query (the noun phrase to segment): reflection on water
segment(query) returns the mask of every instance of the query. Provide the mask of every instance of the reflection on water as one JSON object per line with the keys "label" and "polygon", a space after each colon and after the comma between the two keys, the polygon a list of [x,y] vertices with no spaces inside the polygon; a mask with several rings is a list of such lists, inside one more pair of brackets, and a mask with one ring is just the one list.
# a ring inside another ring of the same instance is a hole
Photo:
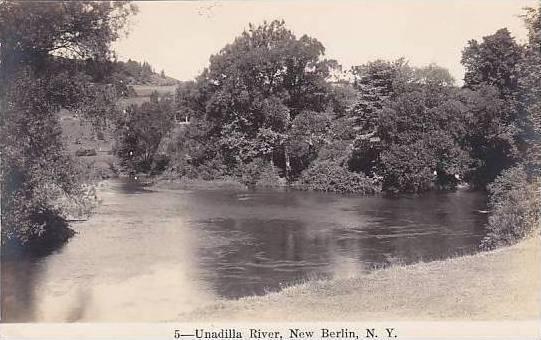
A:
{"label": "reflection on water", "polygon": [[100,190],[101,206],[91,220],[73,225],[78,233],[65,247],[47,257],[35,258],[2,259],[2,318],[4,322],[47,321],[157,321],[174,319],[176,315],[217,300],[264,294],[306,279],[357,275],[385,265],[438,259],[475,251],[484,231],[485,216],[476,214],[475,210],[484,208],[485,202],[481,194],[463,192],[402,197],[397,199],[300,192],[263,192],[152,190],[120,182],[108,182]]}

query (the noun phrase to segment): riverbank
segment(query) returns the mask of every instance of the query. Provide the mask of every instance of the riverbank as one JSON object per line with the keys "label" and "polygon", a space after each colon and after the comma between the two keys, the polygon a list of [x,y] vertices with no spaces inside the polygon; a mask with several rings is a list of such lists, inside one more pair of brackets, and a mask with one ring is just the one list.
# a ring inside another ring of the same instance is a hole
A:
{"label": "riverbank", "polygon": [[241,183],[237,180],[233,178],[229,179],[219,179],[213,180],[193,179],[186,178],[176,179],[171,179],[157,178],[152,182],[151,186],[159,189],[180,190],[218,190],[222,189],[241,190],[248,190],[247,186]]}
{"label": "riverbank", "polygon": [[188,321],[229,321],[236,320],[251,321],[311,321],[324,320],[347,321],[370,320],[501,320],[540,319],[540,237],[534,237],[513,246],[492,251],[440,261],[393,267],[376,271],[370,274],[348,279],[306,282],[265,296],[244,298],[234,301],[226,301],[203,307],[191,313],[179,315],[177,320]]}

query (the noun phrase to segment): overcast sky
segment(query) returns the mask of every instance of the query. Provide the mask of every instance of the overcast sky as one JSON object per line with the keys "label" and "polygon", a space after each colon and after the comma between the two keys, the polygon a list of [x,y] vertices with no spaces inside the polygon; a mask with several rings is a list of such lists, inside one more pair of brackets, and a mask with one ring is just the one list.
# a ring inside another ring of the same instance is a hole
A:
{"label": "overcast sky", "polygon": [[140,12],[131,20],[129,36],[115,43],[114,47],[120,60],[134,59],[140,61],[148,61],[158,72],[163,69],[165,73],[181,80],[194,79],[208,64],[209,58],[237,36],[251,23],[259,24],[265,20],[284,19],[288,27],[298,36],[307,34],[320,40],[326,48],[326,56],[337,60],[346,68],[379,58],[390,59],[405,57],[413,66],[422,66],[434,62],[449,69],[457,80],[462,80],[464,71],[460,63],[461,52],[469,39],[479,39],[506,26],[519,41],[524,42],[526,33],[519,15],[524,6],[536,6],[536,1],[520,0],[405,0],[295,1],[291,0],[255,1],[223,1],[182,1],[136,2]]}

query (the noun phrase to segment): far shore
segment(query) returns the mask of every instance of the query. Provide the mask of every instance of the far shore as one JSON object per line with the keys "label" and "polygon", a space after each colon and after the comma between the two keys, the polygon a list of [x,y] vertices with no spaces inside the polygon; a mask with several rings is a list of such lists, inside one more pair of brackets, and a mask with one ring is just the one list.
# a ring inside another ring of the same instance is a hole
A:
{"label": "far shore", "polygon": [[308,281],[265,296],[247,297],[231,301],[223,301],[202,307],[192,313],[179,315],[176,321],[308,321],[415,320],[538,320],[540,316],[540,253],[541,237],[534,236],[515,245],[487,252],[439,261],[386,268],[353,278],[315,281]]}
{"label": "far shore", "polygon": [[248,187],[236,179],[233,178],[227,179],[205,180],[201,179],[194,179],[182,178],[176,179],[154,178],[150,183],[152,187],[163,189],[169,189],[173,190],[177,189],[182,190],[212,190],[225,189],[244,190],[248,190]]}

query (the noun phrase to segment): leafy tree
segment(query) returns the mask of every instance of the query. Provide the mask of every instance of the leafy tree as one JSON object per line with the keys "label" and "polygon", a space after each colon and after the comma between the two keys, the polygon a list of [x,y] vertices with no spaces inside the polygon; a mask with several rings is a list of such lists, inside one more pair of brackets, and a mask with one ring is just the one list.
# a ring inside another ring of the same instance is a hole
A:
{"label": "leafy tree", "polygon": [[211,124],[206,120],[196,116],[190,120],[190,125],[188,129],[181,129],[175,134],[172,142],[168,147],[168,154],[171,159],[171,164],[169,167],[172,172],[180,177],[199,178],[206,180],[218,179],[231,174],[225,167],[225,162],[218,141],[218,137],[209,132],[213,129]]}
{"label": "leafy tree", "polygon": [[523,126],[521,95],[519,86],[520,72],[524,51],[523,47],[517,44],[507,29],[501,29],[492,35],[484,37],[482,43],[472,39],[463,51],[462,62],[466,68],[465,79],[465,87],[474,90],[470,102],[473,114],[470,137],[470,142],[472,146],[472,154],[482,162],[475,176],[475,184],[484,186],[492,181],[503,169],[508,168],[515,164],[520,157],[519,152],[524,147],[521,124]]}
{"label": "leafy tree", "polygon": [[175,99],[176,121],[183,121],[187,119],[204,118],[205,104],[202,92],[199,87],[200,83],[193,81],[186,81],[180,83],[177,87],[175,93]]}
{"label": "leafy tree", "polygon": [[[538,8],[527,8],[523,18],[529,33],[528,43],[524,47],[524,55],[517,66],[518,70],[517,89],[518,96],[517,115],[505,125],[512,136],[516,150],[514,162],[508,164],[488,187],[490,214],[487,228],[488,232],[480,245],[485,248],[492,248],[515,243],[521,239],[539,231],[540,223],[541,200],[539,190],[541,162],[540,156],[541,128],[541,31],[541,2]],[[487,135],[490,136],[492,131],[489,130]]]}
{"label": "leafy tree", "polygon": [[83,58],[91,58],[104,59],[111,56],[110,42],[116,40],[129,15],[135,11],[135,7],[125,2],[93,1],[83,2],[56,2],[48,3],[3,1],[1,5],[0,20],[0,38],[2,42],[2,69],[14,71],[18,66],[30,65],[38,69],[48,60],[51,54]]}
{"label": "leafy tree", "polygon": [[379,60],[353,68],[354,85],[358,92],[357,100],[349,110],[350,120],[355,127],[353,146],[348,164],[349,169],[370,176],[382,176],[385,190],[415,192],[427,190],[435,184],[446,187],[452,187],[458,182],[455,176],[465,175],[470,162],[463,142],[460,138],[464,125],[464,108],[458,101],[453,86],[454,80],[446,69],[433,64],[420,68],[409,67],[402,58],[392,63]]}
{"label": "leafy tree", "polygon": [[432,63],[427,66],[419,68],[414,68],[413,70],[415,81],[425,85],[429,89],[438,89],[442,87],[449,87],[454,86],[455,80],[447,69]]}
{"label": "leafy tree", "polygon": [[466,71],[464,79],[466,87],[473,88],[483,85],[489,85],[498,88],[502,97],[508,100],[514,99],[518,90],[518,65],[522,58],[523,51],[521,46],[517,44],[508,29],[504,28],[491,35],[483,37],[483,41],[470,40],[467,45],[462,54],[462,63],[465,67]]}
{"label": "leafy tree", "polygon": [[522,106],[520,127],[525,144],[522,151],[522,156],[527,166],[528,171],[533,172],[538,178],[541,174],[541,3],[538,8],[527,8],[523,17],[529,33],[529,40],[525,50],[525,56],[520,65],[520,72],[519,85],[521,96],[520,98]]}
{"label": "leafy tree", "polygon": [[2,116],[0,128],[2,155],[2,243],[24,244],[29,247],[44,244],[48,246],[65,241],[71,234],[66,218],[69,212],[62,209],[62,201],[69,200],[76,203],[85,200],[85,191],[77,178],[77,172],[64,150],[57,115],[59,108],[81,111],[86,117],[104,111],[95,106],[88,107],[88,95],[101,96],[90,82],[93,76],[79,70],[75,59],[86,59],[105,60],[111,56],[110,43],[119,37],[120,31],[130,14],[136,10],[126,2],[50,2],[46,3],[2,1],[0,5],[0,101]]}
{"label": "leafy tree", "polygon": [[115,151],[120,160],[122,165],[131,172],[148,172],[152,170],[159,170],[156,167],[159,156],[157,152],[162,140],[171,129],[174,115],[172,99],[165,97],[159,98],[157,93],[152,93],[150,102],[146,102],[139,106],[133,105],[124,110],[124,114],[119,116],[116,124],[117,130],[117,137]]}
{"label": "leafy tree", "polygon": [[447,91],[447,98],[436,105],[431,92],[419,90],[403,94],[380,111],[378,131],[377,135],[381,140],[381,151],[376,167],[383,178],[385,189],[395,191],[419,192],[428,190],[434,185],[445,187],[454,187],[460,178],[464,178],[472,168],[473,162],[469,155],[465,137],[467,108],[459,99],[454,91]]}
{"label": "leafy tree", "polygon": [[482,188],[495,179],[501,171],[513,165],[520,158],[516,144],[516,137],[519,131],[505,101],[500,98],[499,92],[496,88],[489,86],[483,86],[474,91],[465,90],[461,92],[461,99],[465,104],[468,110],[467,131],[465,135],[470,146],[470,155],[479,162],[470,177],[473,185]]}
{"label": "leafy tree", "polygon": [[342,118],[345,122],[336,122],[340,125],[348,127],[345,136],[350,135],[352,145],[348,168],[357,172],[362,172],[368,175],[372,175],[375,169],[379,155],[382,150],[382,145],[376,141],[380,139],[376,135],[379,123],[379,111],[387,104],[406,91],[413,78],[413,70],[403,58],[392,62],[378,60],[358,66],[354,66],[351,71],[353,77],[353,86],[357,93],[356,99],[352,103],[346,112],[346,116]]}
{"label": "leafy tree", "polygon": [[327,113],[320,113],[309,111],[303,111],[295,117],[292,123],[291,128],[288,133],[288,141],[289,151],[291,155],[291,165],[294,174],[299,174],[311,164],[316,158],[321,148],[330,143],[332,136],[330,136],[332,121]]}
{"label": "leafy tree", "polygon": [[[278,134],[283,134],[288,130],[293,119],[304,110],[320,112],[325,110],[330,100],[330,86],[325,80],[337,66],[336,62],[323,59],[324,49],[323,45],[315,39],[305,36],[298,38],[286,28],[283,21],[274,21],[257,27],[250,25],[249,29],[211,58],[209,68],[205,70],[198,80],[205,104],[204,116],[214,127],[210,132],[220,137],[224,156],[230,162],[229,166],[248,161],[267,152],[256,147],[252,149],[247,145],[258,145],[258,136],[266,135],[261,130],[269,129]],[[287,144],[274,145],[275,163],[288,173],[289,165]]]}
{"label": "leafy tree", "polygon": [[404,59],[399,59],[393,62],[378,60],[362,65],[353,67],[351,71],[354,78],[353,82],[353,86],[358,92],[357,98],[349,109],[348,115],[354,126],[360,134],[373,133],[377,125],[377,120],[378,112],[383,106],[386,101],[391,99],[405,90],[406,84],[410,82],[412,75],[412,70],[407,64]]}

